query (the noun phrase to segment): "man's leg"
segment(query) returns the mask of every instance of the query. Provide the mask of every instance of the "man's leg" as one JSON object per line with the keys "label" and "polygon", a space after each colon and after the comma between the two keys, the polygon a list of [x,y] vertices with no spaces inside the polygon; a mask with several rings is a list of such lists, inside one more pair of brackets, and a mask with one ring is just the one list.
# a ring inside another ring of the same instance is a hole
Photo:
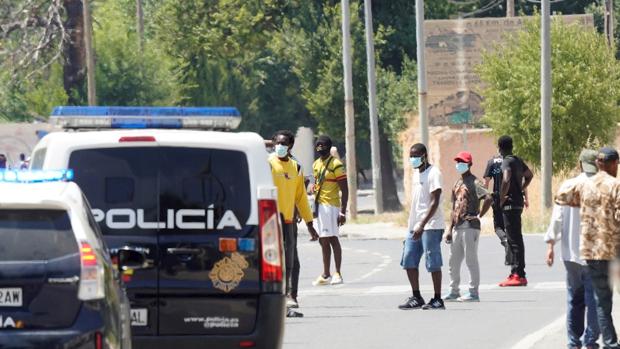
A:
{"label": "man's leg", "polygon": [[423,252],[423,246],[421,240],[415,240],[408,238],[403,243],[403,252],[401,260],[401,265],[406,272],[411,288],[413,296],[420,297],[419,286],[419,265]]}
{"label": "man's leg", "polygon": [[567,261],[563,261],[566,269],[567,301],[567,326],[568,344],[569,348],[580,347],[582,346],[581,338],[583,334],[584,330],[585,304],[585,289],[582,280],[582,266],[577,263]]}
{"label": "man's leg", "polygon": [[292,273],[294,262],[295,249],[293,233],[293,224],[287,223],[283,223],[283,236],[285,251],[285,260],[286,282],[286,288],[287,294],[290,294],[291,288]]}
{"label": "man's leg", "polygon": [[321,246],[322,251],[323,263],[324,268],[323,271],[323,277],[329,277],[330,275],[331,252],[330,242],[330,238],[326,237],[322,238],[319,238],[319,242]]}
{"label": "man's leg", "polygon": [[419,272],[418,268],[409,268],[411,269],[406,269],[407,276],[412,290],[412,295],[416,296],[416,290],[419,294]]}
{"label": "man's leg", "polygon": [[450,285],[450,296],[456,296],[460,295],[460,271],[462,262],[464,258],[464,251],[462,231],[458,229],[454,229],[453,235],[452,242],[450,246],[449,267]]}
{"label": "man's leg", "polygon": [[583,285],[584,283],[584,297],[586,309],[586,314],[587,324],[583,338],[583,345],[587,347],[598,347],[597,343],[600,336],[600,331],[598,323],[596,305],[591,277],[587,266],[580,265]]}
{"label": "man's leg", "polygon": [[337,236],[329,237],[329,241],[332,248],[333,249],[334,257],[336,271],[339,275],[341,271],[342,257],[342,250],[341,245]]}
{"label": "man's leg", "polygon": [[496,234],[500,241],[500,243],[503,247],[505,251],[505,259],[504,261],[505,265],[512,265],[512,253],[509,244],[508,245],[505,229],[503,214],[502,210],[499,204],[499,200],[494,198],[494,202],[492,207],[493,215],[494,230]]}
{"label": "man's leg", "polygon": [[471,296],[479,296],[480,274],[480,270],[478,258],[478,247],[480,231],[479,229],[465,229],[463,232],[463,237],[465,257],[466,264],[468,268],[470,277],[469,290]]}
{"label": "man's leg", "polygon": [[300,265],[297,246],[298,231],[296,223],[294,225],[293,235],[294,241],[294,261],[293,263],[291,285],[290,295],[295,301],[297,300],[300,269]]}
{"label": "man's leg", "polygon": [[525,266],[524,247],[523,236],[521,230],[521,214],[522,210],[511,210],[507,211],[504,211],[504,221],[508,244],[509,244],[512,253],[513,261],[511,273],[519,276],[525,279]]}
{"label": "man's leg", "polygon": [[599,327],[603,338],[604,348],[615,349],[620,348],[618,344],[618,340],[612,317],[612,298],[613,296],[609,281],[609,261],[588,260],[587,262],[595,297]]}
{"label": "man's leg", "polygon": [[431,272],[434,290],[434,299],[441,299],[441,288],[442,274],[441,269],[443,265],[441,253],[441,243],[443,236],[443,230],[425,230],[422,236],[422,241],[427,271]]}

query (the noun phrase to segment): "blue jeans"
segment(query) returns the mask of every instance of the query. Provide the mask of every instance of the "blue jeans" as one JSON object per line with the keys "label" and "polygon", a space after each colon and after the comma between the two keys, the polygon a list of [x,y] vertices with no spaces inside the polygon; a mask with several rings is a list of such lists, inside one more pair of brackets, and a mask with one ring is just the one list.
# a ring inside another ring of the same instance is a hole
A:
{"label": "blue jeans", "polygon": [[423,255],[425,256],[425,265],[428,272],[436,272],[441,270],[442,266],[441,243],[444,231],[443,229],[436,229],[434,230],[424,230],[421,238],[417,240],[413,240],[413,235],[410,233],[404,243],[404,247],[401,262],[402,269],[418,269],[420,261]]}
{"label": "blue jeans", "polygon": [[[564,261],[564,263],[567,273],[567,316],[568,344],[569,348],[586,346],[598,348],[597,340],[600,335],[598,323],[596,305],[591,278],[588,272],[588,267],[574,262]],[[584,318],[587,318],[587,328],[584,323]]]}
{"label": "blue jeans", "polygon": [[620,349],[617,336],[612,317],[613,293],[609,281],[609,261],[603,260],[587,260],[588,268],[592,281],[597,309],[598,323],[603,339],[604,349]]}

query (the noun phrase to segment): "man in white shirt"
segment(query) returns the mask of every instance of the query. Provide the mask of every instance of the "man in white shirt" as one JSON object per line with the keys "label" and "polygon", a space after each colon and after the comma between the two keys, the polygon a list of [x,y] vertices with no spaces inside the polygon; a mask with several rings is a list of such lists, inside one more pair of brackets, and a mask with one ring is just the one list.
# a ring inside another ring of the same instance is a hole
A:
{"label": "man in white shirt", "polygon": [[[405,310],[418,309],[432,310],[437,309],[445,309],[444,303],[441,297],[442,264],[441,247],[445,225],[443,214],[439,207],[441,199],[442,187],[442,175],[438,168],[428,163],[428,154],[425,145],[419,143],[412,146],[410,150],[410,163],[414,169],[412,185],[412,200],[408,232],[404,245],[401,265],[406,271],[412,290],[413,295],[407,299],[404,304],[399,305],[399,309]],[[419,291],[419,264],[423,254],[425,258],[425,264],[427,271],[431,273],[434,287],[434,296],[426,305]]]}
{"label": "man in white shirt", "polygon": [[[567,274],[567,326],[568,344],[570,348],[598,348],[597,340],[600,334],[598,323],[596,306],[592,284],[587,265],[580,257],[580,227],[581,223],[579,207],[562,206],[555,204],[550,225],[544,239],[548,245],[547,258],[547,265],[552,266],[555,258],[554,247],[556,242],[561,241],[562,256]],[[577,183],[589,180],[588,178],[597,173],[596,160],[597,152],[593,150],[583,150],[580,157],[581,174],[564,182],[560,190],[573,186]],[[584,316],[587,320],[587,328],[584,323]]]}

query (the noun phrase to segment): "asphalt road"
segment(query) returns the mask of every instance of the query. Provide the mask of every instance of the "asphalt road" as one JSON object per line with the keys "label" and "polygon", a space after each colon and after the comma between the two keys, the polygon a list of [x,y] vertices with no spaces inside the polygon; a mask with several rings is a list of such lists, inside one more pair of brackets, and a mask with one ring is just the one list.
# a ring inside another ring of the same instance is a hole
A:
{"label": "asphalt road", "polygon": [[[517,288],[498,288],[497,283],[508,275],[509,269],[503,265],[503,252],[495,236],[481,236],[479,252],[481,275],[480,303],[447,303],[446,311],[403,311],[396,308],[410,293],[406,275],[399,265],[403,242],[396,240],[343,240],[344,253],[343,272],[345,285],[314,287],[310,284],[321,273],[320,250],[318,244],[300,240],[301,273],[299,302],[305,317],[300,319],[287,319],[284,345],[284,349],[378,348],[512,348],[526,337],[558,319],[565,311],[564,270],[560,263],[549,269],[544,263],[545,246],[540,235],[526,237],[526,260],[529,286]],[[433,295],[430,275],[422,269],[421,278],[422,294],[427,301]],[[447,270],[448,250],[444,243],[444,292],[449,282]],[[461,291],[465,292],[469,277],[466,268],[463,264]]]}

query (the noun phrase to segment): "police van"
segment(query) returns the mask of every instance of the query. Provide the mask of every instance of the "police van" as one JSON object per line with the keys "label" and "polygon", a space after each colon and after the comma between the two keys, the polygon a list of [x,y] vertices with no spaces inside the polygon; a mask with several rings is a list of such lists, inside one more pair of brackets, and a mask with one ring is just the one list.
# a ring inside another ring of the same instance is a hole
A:
{"label": "police van", "polygon": [[74,172],[74,181],[81,187],[92,206],[93,215],[114,255],[119,256],[125,269],[123,273],[131,303],[132,329],[134,348],[281,348],[285,313],[282,243],[277,211],[277,192],[273,183],[262,138],[254,133],[233,133],[220,131],[235,128],[241,120],[236,108],[56,107],[50,120],[67,131],[47,134],[32,151],[31,169],[71,168]]}

